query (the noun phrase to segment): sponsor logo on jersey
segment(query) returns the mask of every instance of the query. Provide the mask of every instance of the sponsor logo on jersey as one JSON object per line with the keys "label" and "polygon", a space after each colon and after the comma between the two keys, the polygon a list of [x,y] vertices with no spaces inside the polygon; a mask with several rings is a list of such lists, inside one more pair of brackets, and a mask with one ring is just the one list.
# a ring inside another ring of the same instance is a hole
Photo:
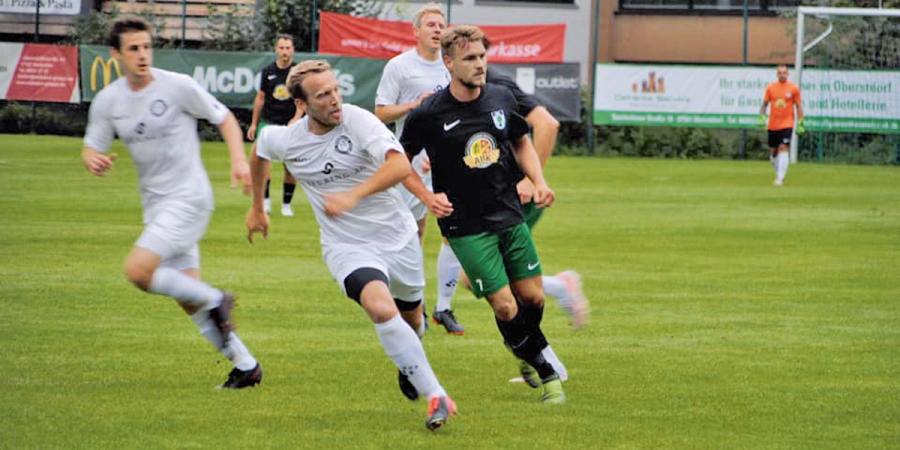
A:
{"label": "sponsor logo on jersey", "polygon": [[168,107],[166,103],[162,99],[157,99],[152,103],[150,107],[150,111],[153,116],[158,117],[162,116],[166,111]]}
{"label": "sponsor logo on jersey", "polygon": [[454,121],[449,123],[444,123],[443,125],[444,131],[448,131],[455,127],[456,126],[461,122],[461,119],[458,119]]}
{"label": "sponsor logo on jersey", "polygon": [[331,173],[334,167],[332,163],[330,162],[326,162],[324,169],[323,171],[322,169],[322,173],[327,175]]}
{"label": "sponsor logo on jersey", "polygon": [[502,130],[506,128],[507,121],[506,120],[505,114],[503,110],[496,110],[490,113],[493,120],[494,125],[498,130]]}
{"label": "sponsor logo on jersey", "polygon": [[499,160],[500,151],[496,141],[490,133],[480,132],[471,136],[467,142],[465,151],[464,162],[469,168],[479,169],[488,167],[495,163]]}
{"label": "sponsor logo on jersey", "polygon": [[779,98],[774,102],[774,106],[777,108],[785,108],[786,106],[786,100],[784,99]]}
{"label": "sponsor logo on jersey", "polygon": [[353,145],[351,140],[347,135],[342,135],[335,141],[335,149],[338,153],[345,154],[349,154],[352,150]]}
{"label": "sponsor logo on jersey", "polygon": [[277,100],[281,101],[290,100],[291,96],[287,89],[285,84],[279,84],[273,91],[273,97]]}

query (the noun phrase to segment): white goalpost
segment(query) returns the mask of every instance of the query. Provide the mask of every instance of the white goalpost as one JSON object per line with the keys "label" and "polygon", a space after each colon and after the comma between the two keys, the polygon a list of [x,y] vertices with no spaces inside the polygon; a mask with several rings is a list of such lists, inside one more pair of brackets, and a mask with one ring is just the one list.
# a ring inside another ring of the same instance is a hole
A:
{"label": "white goalpost", "polygon": [[[802,6],[797,8],[795,71],[796,84],[800,87],[803,78],[804,54],[812,49],[829,37],[834,29],[832,19],[840,16],[900,18],[900,9],[862,8],[809,7]],[[805,28],[807,16],[822,18],[828,22],[826,31],[806,44]],[[791,141],[790,152],[790,159],[792,163],[797,163],[798,145],[796,134],[794,134]],[[847,38],[847,36],[838,36],[838,38]],[[897,66],[900,67],[900,61]]]}

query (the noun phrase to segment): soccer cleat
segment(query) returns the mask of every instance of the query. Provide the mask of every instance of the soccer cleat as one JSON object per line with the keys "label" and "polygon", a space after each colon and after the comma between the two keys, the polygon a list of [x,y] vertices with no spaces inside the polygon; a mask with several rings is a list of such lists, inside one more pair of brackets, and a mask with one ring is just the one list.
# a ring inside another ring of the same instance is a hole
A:
{"label": "soccer cleat", "polygon": [[289,217],[293,217],[294,213],[291,204],[284,204],[283,203],[281,212],[282,216]]}
{"label": "soccer cleat", "polygon": [[449,418],[451,416],[456,414],[457,408],[453,400],[448,397],[434,397],[430,399],[428,409],[428,416],[425,424],[428,429],[433,431],[442,426]]}
{"label": "soccer cleat", "polygon": [[265,198],[264,201],[264,210],[267,215],[271,214],[271,203],[269,198]]}
{"label": "soccer cleat", "polygon": [[257,363],[256,367],[247,371],[241,371],[236,367],[230,372],[227,381],[219,389],[240,389],[254,386],[261,383],[263,372],[260,365]]}
{"label": "soccer cleat", "polygon": [[566,310],[570,315],[573,329],[581,329],[587,324],[589,317],[590,310],[588,301],[585,296],[582,287],[580,276],[575,270],[566,270],[555,275],[564,282],[570,307]]}
{"label": "soccer cleat", "polygon": [[403,372],[398,370],[398,381],[400,389],[404,396],[410,400],[414,401],[419,398],[419,394],[415,386],[411,383],[409,379]]}
{"label": "soccer cleat", "polygon": [[223,296],[218,307],[213,308],[208,311],[209,316],[215,325],[219,332],[222,345],[219,347],[223,349],[227,346],[229,335],[234,329],[231,319],[230,314],[234,306],[235,297],[231,292],[221,291]]}
{"label": "soccer cleat", "polygon": [[783,181],[778,179],[775,179],[773,183],[774,186],[781,186],[783,185]]}
{"label": "soccer cleat", "polygon": [[448,309],[443,311],[434,311],[432,318],[432,321],[436,324],[442,325],[446,328],[447,332],[456,335],[463,335],[465,330],[463,326],[457,322],[452,310]]}
{"label": "soccer cleat", "polygon": [[541,399],[541,403],[552,404],[560,404],[565,402],[565,395],[562,388],[562,384],[558,376],[554,374],[549,380],[543,382],[543,393]]}
{"label": "soccer cleat", "polygon": [[519,369],[522,376],[523,381],[533,388],[536,388],[540,386],[540,379],[536,370],[529,364],[523,360],[519,360],[520,365]]}

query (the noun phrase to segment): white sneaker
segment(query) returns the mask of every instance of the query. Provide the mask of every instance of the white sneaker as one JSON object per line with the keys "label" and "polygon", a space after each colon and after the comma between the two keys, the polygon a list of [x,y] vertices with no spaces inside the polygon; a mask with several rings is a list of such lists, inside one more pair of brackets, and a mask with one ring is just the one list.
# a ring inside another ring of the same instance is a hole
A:
{"label": "white sneaker", "polygon": [[774,186],[781,186],[783,185],[783,181],[778,179],[775,179],[773,183]]}
{"label": "white sneaker", "polygon": [[269,215],[271,212],[271,203],[269,198],[265,198],[264,201],[264,210],[267,215]]}
{"label": "white sneaker", "polygon": [[291,204],[283,204],[282,207],[281,212],[283,216],[288,217],[293,217],[294,215]]}
{"label": "white sneaker", "polygon": [[569,312],[572,322],[572,327],[576,329],[581,329],[587,324],[589,316],[590,310],[588,301],[584,295],[579,274],[573,270],[566,270],[555,275],[565,283],[569,304]]}

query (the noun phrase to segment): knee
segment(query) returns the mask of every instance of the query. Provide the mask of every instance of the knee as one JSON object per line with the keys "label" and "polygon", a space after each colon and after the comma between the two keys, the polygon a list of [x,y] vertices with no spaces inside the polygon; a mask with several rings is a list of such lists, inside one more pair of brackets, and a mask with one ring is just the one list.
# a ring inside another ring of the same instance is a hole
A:
{"label": "knee", "polygon": [[517,306],[514,300],[510,301],[503,299],[495,299],[492,301],[489,300],[494,311],[495,317],[503,321],[510,321],[514,319],[518,312]]}
{"label": "knee", "polygon": [[148,291],[152,280],[153,271],[142,265],[131,262],[127,262],[124,268],[124,272],[127,279],[137,287],[144,291]]}

